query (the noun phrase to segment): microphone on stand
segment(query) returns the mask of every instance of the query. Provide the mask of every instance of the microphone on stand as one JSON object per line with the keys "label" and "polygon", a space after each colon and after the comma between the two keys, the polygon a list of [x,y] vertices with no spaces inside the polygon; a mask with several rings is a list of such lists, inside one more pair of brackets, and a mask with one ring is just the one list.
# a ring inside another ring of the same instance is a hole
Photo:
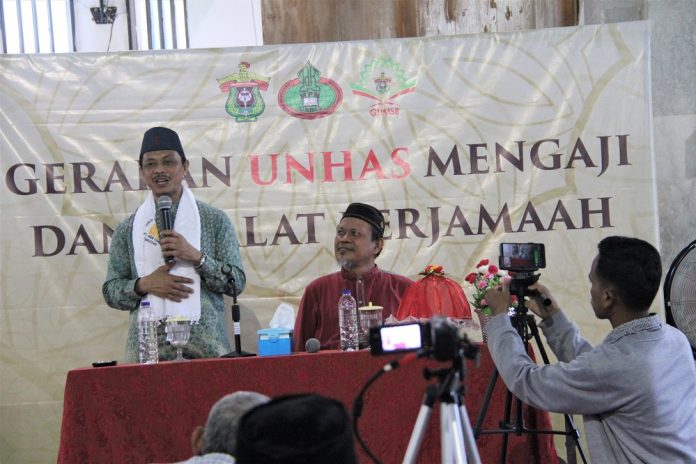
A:
{"label": "microphone on stand", "polygon": [[246,357],[255,356],[255,353],[246,352],[241,349],[241,344],[240,309],[237,300],[237,291],[235,279],[232,275],[232,270],[230,264],[223,264],[222,271],[228,279],[228,284],[232,287],[233,293],[232,297],[233,299],[233,303],[231,309],[234,331],[234,340],[235,350],[221,356],[223,358]]}
{"label": "microphone on stand", "polygon": [[[173,227],[171,213],[172,201],[170,197],[166,195],[162,195],[157,200],[157,208],[160,213],[162,220],[163,230],[171,230]],[[175,260],[175,256],[165,256],[165,263],[170,263]]]}

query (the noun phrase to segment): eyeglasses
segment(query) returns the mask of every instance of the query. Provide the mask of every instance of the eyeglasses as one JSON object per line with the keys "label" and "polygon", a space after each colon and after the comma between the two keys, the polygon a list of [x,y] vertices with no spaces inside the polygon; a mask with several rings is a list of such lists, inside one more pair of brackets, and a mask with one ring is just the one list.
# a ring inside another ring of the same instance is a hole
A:
{"label": "eyeglasses", "polygon": [[336,230],[336,236],[339,238],[343,238],[347,236],[351,239],[358,239],[364,236],[361,232],[356,229],[352,229],[348,230],[341,228],[340,228]]}

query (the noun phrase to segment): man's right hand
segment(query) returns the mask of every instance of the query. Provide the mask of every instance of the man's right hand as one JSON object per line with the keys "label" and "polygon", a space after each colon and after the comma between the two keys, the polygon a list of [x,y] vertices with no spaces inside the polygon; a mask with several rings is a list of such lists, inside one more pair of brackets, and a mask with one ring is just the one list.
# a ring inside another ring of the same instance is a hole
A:
{"label": "man's right hand", "polygon": [[[532,312],[541,318],[546,319],[551,317],[555,314],[560,311],[560,309],[557,303],[549,291],[543,284],[535,283],[527,288],[532,291],[529,295],[529,301],[525,304]],[[545,299],[550,299],[551,303],[550,305],[544,305],[543,300]]]}
{"label": "man's right hand", "polygon": [[153,273],[138,280],[136,291],[142,294],[146,293],[177,302],[187,298],[194,290],[185,284],[193,284],[193,280],[189,278],[168,273],[175,263],[167,263],[157,268]]}

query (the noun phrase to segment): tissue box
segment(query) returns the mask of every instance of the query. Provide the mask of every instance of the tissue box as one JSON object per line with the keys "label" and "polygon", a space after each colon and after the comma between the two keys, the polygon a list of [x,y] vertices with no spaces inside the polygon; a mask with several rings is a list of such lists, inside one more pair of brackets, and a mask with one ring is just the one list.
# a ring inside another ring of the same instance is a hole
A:
{"label": "tissue box", "polygon": [[269,328],[265,329],[257,330],[258,338],[258,356],[288,355],[292,353],[292,338],[293,330],[286,328]]}

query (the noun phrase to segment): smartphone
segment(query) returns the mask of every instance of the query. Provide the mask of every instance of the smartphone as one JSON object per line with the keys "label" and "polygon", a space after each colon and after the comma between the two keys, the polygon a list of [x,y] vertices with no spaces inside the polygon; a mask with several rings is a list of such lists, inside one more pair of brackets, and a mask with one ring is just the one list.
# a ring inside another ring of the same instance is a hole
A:
{"label": "smartphone", "polygon": [[103,367],[114,366],[118,365],[116,360],[110,360],[108,361],[98,361],[92,362],[92,366],[96,368],[99,367]]}
{"label": "smartphone", "polygon": [[546,262],[545,257],[545,246],[541,243],[500,243],[499,268],[506,270],[519,272],[534,271],[545,267]]}

